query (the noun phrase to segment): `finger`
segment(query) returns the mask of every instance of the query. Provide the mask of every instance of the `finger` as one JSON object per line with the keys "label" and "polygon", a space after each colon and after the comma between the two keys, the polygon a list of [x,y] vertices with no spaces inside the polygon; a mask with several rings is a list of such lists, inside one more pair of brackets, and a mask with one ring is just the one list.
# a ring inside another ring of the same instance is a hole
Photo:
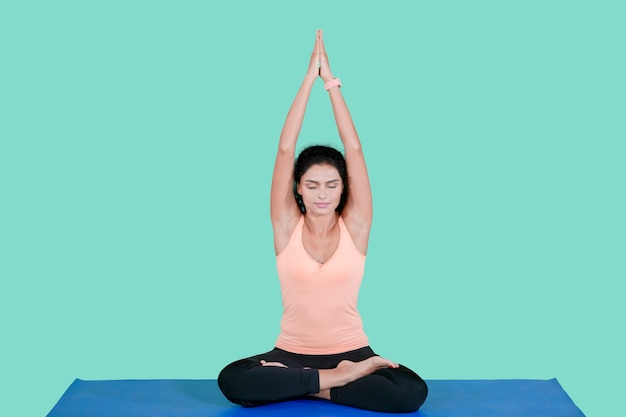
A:
{"label": "finger", "polygon": [[316,55],[316,65],[318,69],[317,73],[320,75],[321,61],[321,30],[317,30],[316,35],[316,43],[315,45],[316,49],[315,53]]}
{"label": "finger", "polygon": [[311,54],[311,64],[312,66],[314,62],[316,66],[319,66],[320,54],[320,48],[319,43],[320,45],[319,38],[319,34],[316,34],[316,38],[313,50]]}
{"label": "finger", "polygon": [[320,51],[321,49],[320,57],[321,65],[328,69],[329,67],[329,62],[327,52],[324,44],[323,37],[321,37],[320,40]]}
{"label": "finger", "polygon": [[321,57],[321,47],[322,43],[321,36],[321,30],[318,30],[317,35],[317,51],[318,57],[322,58]]}
{"label": "finger", "polygon": [[320,37],[316,36],[316,41],[315,39],[314,47],[312,53],[312,58],[317,55],[319,54],[319,38]]}
{"label": "finger", "polygon": [[315,47],[317,51],[319,51],[320,35],[319,31],[317,31],[316,36]]}

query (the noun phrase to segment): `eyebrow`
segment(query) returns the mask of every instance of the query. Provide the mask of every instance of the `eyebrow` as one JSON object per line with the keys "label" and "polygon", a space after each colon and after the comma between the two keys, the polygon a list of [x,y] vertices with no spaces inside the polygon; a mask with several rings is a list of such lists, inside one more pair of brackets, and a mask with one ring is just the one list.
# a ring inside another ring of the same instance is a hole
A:
{"label": "eyebrow", "polygon": [[[305,183],[312,183],[319,184],[319,182],[313,180],[307,179],[306,178]],[[340,180],[336,179],[334,179],[326,182],[327,184],[330,183],[337,182]]]}

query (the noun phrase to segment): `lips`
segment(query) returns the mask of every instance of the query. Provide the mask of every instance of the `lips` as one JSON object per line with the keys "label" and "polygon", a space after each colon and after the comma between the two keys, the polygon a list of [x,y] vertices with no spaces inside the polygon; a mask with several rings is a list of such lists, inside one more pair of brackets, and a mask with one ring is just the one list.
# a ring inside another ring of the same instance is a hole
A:
{"label": "lips", "polygon": [[315,203],[315,205],[319,208],[324,208],[328,207],[330,203]]}

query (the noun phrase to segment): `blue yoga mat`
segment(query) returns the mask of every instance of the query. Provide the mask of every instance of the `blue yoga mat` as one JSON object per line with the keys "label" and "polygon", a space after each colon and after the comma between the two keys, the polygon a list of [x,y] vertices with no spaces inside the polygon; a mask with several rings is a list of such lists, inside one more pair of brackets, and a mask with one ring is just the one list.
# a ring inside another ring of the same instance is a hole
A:
{"label": "blue yoga mat", "polygon": [[[300,416],[315,417],[365,417],[370,416],[399,415],[367,411],[339,405],[323,400],[303,399],[251,408],[244,408],[230,403],[222,395],[215,380],[127,380],[87,381],[76,379],[70,386],[50,413],[48,417],[212,417],[296,417]],[[556,379],[545,380],[428,380],[429,396],[420,410],[408,415],[428,417],[584,417],[583,413],[579,410],[562,388]]]}

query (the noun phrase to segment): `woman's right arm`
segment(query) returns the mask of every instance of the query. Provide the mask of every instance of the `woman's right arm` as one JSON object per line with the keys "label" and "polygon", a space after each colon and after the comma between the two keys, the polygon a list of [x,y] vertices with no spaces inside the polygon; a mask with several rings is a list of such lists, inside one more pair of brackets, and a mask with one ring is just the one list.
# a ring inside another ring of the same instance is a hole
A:
{"label": "woman's right arm", "polygon": [[286,246],[292,231],[300,217],[301,213],[293,194],[293,172],[296,143],[300,132],[307,104],[313,84],[319,75],[320,39],[320,31],[317,31],[314,49],[311,55],[308,71],[289,111],[281,133],[273,174],[270,201],[270,212],[274,233],[274,239],[276,254],[280,253]]}

